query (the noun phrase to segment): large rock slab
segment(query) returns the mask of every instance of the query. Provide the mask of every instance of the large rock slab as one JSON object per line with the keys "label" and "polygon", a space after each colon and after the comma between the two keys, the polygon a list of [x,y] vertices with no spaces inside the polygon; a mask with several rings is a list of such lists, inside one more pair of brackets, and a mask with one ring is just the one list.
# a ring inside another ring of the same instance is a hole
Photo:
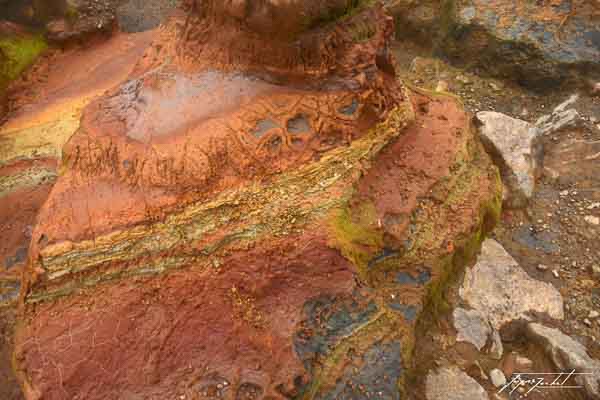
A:
{"label": "large rock slab", "polygon": [[426,394],[427,400],[488,400],[489,398],[485,390],[479,383],[457,367],[453,366],[450,367],[444,367],[437,370],[429,372],[426,381]]}
{"label": "large rock slab", "polygon": [[583,386],[590,397],[596,399],[600,398],[600,361],[591,358],[588,354],[585,346],[566,335],[557,329],[548,327],[537,323],[531,323],[527,325],[526,335],[530,340],[539,344],[543,347],[546,353],[560,371],[570,371],[572,370],[583,375],[576,375],[574,379],[579,385]]}
{"label": "large rock slab", "polygon": [[[272,29],[286,31],[286,24],[266,25],[262,10],[214,0],[195,4],[208,13],[191,14],[187,21],[175,19],[161,31],[161,40],[150,48],[128,79],[85,108],[80,127],[64,148],[63,169],[39,216],[33,235],[20,305],[22,318],[16,337],[15,362],[27,399],[62,399],[78,395],[90,400],[112,398],[296,398],[302,394],[307,399],[360,398],[372,393],[399,400],[421,316],[436,311],[452,271],[459,270],[477,253],[481,239],[496,223],[501,207],[499,174],[476,137],[466,114],[456,100],[409,91],[395,78],[388,48],[393,26],[380,7],[363,7],[325,28],[310,28],[299,20],[290,25],[294,40],[273,40]],[[293,8],[317,13],[341,2],[292,1]],[[253,20],[240,30],[238,13]],[[276,9],[281,2],[267,1],[262,6]]]}
{"label": "large rock slab", "polygon": [[546,314],[552,318],[562,320],[564,317],[562,296],[551,284],[532,279],[505,250],[500,244],[492,239],[488,239],[483,242],[481,253],[475,266],[467,270],[464,281],[460,289],[460,297],[471,307],[487,317],[494,328],[498,330],[507,323],[519,319],[530,320],[535,313]]}
{"label": "large rock slab", "polygon": [[485,111],[477,113],[477,119],[481,124],[479,130],[482,141],[500,168],[504,182],[508,189],[505,195],[505,203],[510,207],[521,207],[526,206],[534,192],[537,167],[541,160],[542,152],[542,147],[539,137],[539,132],[535,126],[525,121],[513,118],[498,112]]}
{"label": "large rock slab", "polygon": [[545,5],[523,0],[468,0],[457,2],[449,2],[454,6],[447,9],[445,18],[449,27],[441,44],[440,49],[458,61],[471,64],[475,62],[480,67],[494,74],[511,79],[531,87],[543,89],[558,85],[568,79],[580,81],[582,77],[600,79],[600,20],[596,17],[600,11],[597,2],[582,0],[561,0]]}
{"label": "large rock slab", "polygon": [[587,86],[587,80],[597,81],[600,77],[600,23],[598,18],[600,7],[597,2],[585,0],[561,0],[550,2],[536,2],[525,0],[474,0],[452,1],[430,0],[423,1],[407,0],[388,0],[389,7],[398,21],[398,37],[402,40],[413,38],[421,43],[432,43],[438,53],[446,55],[457,64],[478,68],[499,77],[510,79],[533,88],[545,89],[559,85],[568,79]]}

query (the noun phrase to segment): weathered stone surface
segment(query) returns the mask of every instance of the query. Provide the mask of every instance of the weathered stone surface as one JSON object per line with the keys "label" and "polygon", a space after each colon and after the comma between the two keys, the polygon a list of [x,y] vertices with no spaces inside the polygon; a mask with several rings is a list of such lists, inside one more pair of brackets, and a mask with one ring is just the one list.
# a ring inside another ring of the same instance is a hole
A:
{"label": "weathered stone surface", "polygon": [[460,296],[471,307],[487,317],[494,328],[498,331],[504,324],[517,319],[531,320],[531,313],[543,313],[555,319],[563,319],[563,299],[559,292],[550,284],[532,279],[505,250],[500,244],[491,239],[486,239],[483,244],[481,253],[475,266],[467,270],[465,278],[460,290]]}
{"label": "weathered stone surface", "polygon": [[578,373],[586,373],[590,375],[579,375],[575,377],[575,381],[580,385],[584,386],[587,393],[590,397],[596,399],[600,398],[600,361],[591,358],[588,354],[585,346],[566,335],[559,330],[554,328],[550,328],[538,323],[529,323],[526,330],[527,336],[531,341],[536,342],[543,347],[547,355],[551,358],[558,370],[565,371],[569,371],[574,370]]}
{"label": "weathered stone surface", "polygon": [[428,400],[485,400],[489,399],[488,395],[481,385],[467,374],[454,365],[450,367],[444,367],[434,371],[429,372],[426,381],[426,396]]}
{"label": "weathered stone surface", "polygon": [[524,121],[496,112],[485,111],[477,113],[477,118],[480,123],[479,133],[486,148],[500,167],[503,179],[508,191],[505,197],[505,203],[511,207],[521,207],[526,205],[533,195],[535,184],[536,170],[541,158],[542,148],[536,127]]}
{"label": "weathered stone surface", "polygon": [[[79,129],[64,147],[62,170],[33,231],[20,306],[22,318],[16,337],[16,365],[28,400],[41,397],[52,400],[78,395],[90,400],[112,398],[191,398],[260,395],[264,400],[303,397],[307,399],[362,398],[367,393],[381,393],[385,398],[400,399],[403,370],[408,367],[420,316],[437,310],[451,270],[460,270],[476,253],[481,241],[500,216],[500,177],[474,134],[465,111],[453,99],[405,89],[395,76],[388,48],[393,22],[378,7],[359,2],[343,17],[323,27],[300,24],[266,26],[261,10],[215,1],[193,2],[188,19],[173,19],[127,80],[85,108]],[[339,2],[292,1],[290,11],[307,10],[317,16]],[[269,1],[262,5],[276,9],[284,3]],[[241,30],[239,16],[251,22]]]}
{"label": "weathered stone surface", "polygon": [[455,309],[453,313],[455,330],[457,330],[457,341],[463,341],[471,343],[480,351],[486,344],[489,338],[492,333],[492,329],[486,317],[482,315],[476,310],[467,310],[459,307]]}
{"label": "weathered stone surface", "polygon": [[414,37],[420,43],[433,43],[435,50],[450,57],[455,63],[475,67],[497,76],[510,79],[533,88],[545,89],[559,85],[566,80],[572,80],[586,86],[589,78],[593,83],[600,78],[600,24],[597,17],[600,13],[600,3],[587,0],[559,0],[551,2],[535,2],[524,0],[475,0],[453,1],[428,0],[424,1],[406,0],[387,0],[390,9],[398,21],[398,37],[402,40]]}
{"label": "weathered stone surface", "polygon": [[[89,102],[126,78],[151,41],[152,35],[145,33],[126,37],[119,35],[88,49],[83,54],[77,51],[69,51],[50,57],[42,57],[33,68],[26,71],[26,77],[15,82],[11,92],[11,111],[10,120],[0,126],[0,217],[0,269],[11,276],[5,278],[12,283],[6,287],[17,288],[21,269],[26,262],[33,228],[38,212],[47,198],[57,177],[63,146],[78,129],[83,107]],[[13,303],[19,295],[11,289],[11,295],[4,298]],[[35,92],[26,89],[30,82],[35,82]],[[42,81],[37,81],[42,73],[46,78]]]}
{"label": "weathered stone surface", "polygon": [[453,7],[445,10],[448,30],[439,48],[456,59],[468,63],[476,62],[481,67],[497,75],[507,77],[529,86],[539,88],[545,88],[558,85],[567,79],[581,80],[585,76],[598,78],[600,71],[600,20],[596,17],[600,12],[598,3],[585,0],[560,0],[549,4],[541,5],[535,2],[506,0],[470,0],[458,2],[449,2]]}
{"label": "weathered stone surface", "polygon": [[479,124],[479,133],[486,149],[494,159],[501,171],[506,188],[504,199],[507,206],[517,208],[526,206],[533,195],[535,188],[535,181],[543,156],[542,136],[552,134],[567,128],[576,127],[582,121],[578,111],[571,107],[578,101],[578,95],[573,95],[559,105],[549,114],[541,117],[533,124],[496,112],[486,111],[477,113],[476,117]]}

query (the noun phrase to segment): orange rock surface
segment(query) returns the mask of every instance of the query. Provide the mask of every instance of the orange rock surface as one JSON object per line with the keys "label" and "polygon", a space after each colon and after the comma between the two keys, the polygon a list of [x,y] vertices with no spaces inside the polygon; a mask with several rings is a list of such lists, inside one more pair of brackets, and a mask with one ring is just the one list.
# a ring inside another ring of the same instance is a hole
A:
{"label": "orange rock surface", "polygon": [[[209,399],[364,398],[366,391],[400,399],[404,370],[410,367],[417,322],[437,310],[447,277],[473,255],[483,237],[498,217],[501,196],[498,174],[471,131],[469,119],[456,99],[407,89],[396,78],[387,46],[394,26],[379,6],[355,5],[327,23],[321,18],[338,9],[341,2],[286,2],[268,1],[256,9],[212,1],[189,3],[188,17],[171,19],[126,80],[86,107],[79,128],[63,149],[61,173],[37,219],[24,278],[16,340],[15,365],[27,399],[137,399],[164,398]],[[300,18],[274,32],[262,28],[280,12],[296,17],[301,11],[317,19],[315,26]]]}

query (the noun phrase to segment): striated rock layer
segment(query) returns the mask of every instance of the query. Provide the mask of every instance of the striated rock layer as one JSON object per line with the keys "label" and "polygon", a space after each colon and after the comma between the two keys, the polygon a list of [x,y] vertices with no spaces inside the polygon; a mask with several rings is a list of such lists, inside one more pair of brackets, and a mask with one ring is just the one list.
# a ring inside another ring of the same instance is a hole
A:
{"label": "striated rock layer", "polygon": [[80,127],[64,148],[61,173],[38,217],[24,277],[14,363],[28,399],[146,399],[151,398],[300,399],[366,398],[375,393],[385,398],[402,399],[417,326],[443,308],[443,290],[451,275],[474,256],[484,236],[498,218],[501,200],[499,175],[473,134],[469,119],[456,99],[406,89],[396,79],[387,46],[393,27],[379,6],[366,6],[361,2],[288,2],[290,16],[300,12],[314,18],[277,26],[278,31],[264,31],[263,13],[277,19],[280,3],[270,0],[255,8],[210,1],[189,4],[187,20],[175,18],[163,29],[162,38],[150,48],[128,80],[85,108]]}

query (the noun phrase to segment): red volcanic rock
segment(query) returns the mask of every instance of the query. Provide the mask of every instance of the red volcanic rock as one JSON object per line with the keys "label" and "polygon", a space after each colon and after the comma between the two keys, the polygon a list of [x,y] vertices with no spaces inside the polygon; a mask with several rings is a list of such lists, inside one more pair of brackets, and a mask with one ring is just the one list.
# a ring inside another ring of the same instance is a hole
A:
{"label": "red volcanic rock", "polygon": [[395,76],[387,45],[393,26],[380,7],[343,9],[345,15],[321,27],[293,22],[276,37],[265,26],[265,15],[306,12],[318,21],[339,2],[285,2],[268,1],[256,9],[239,6],[247,3],[207,1],[191,6],[187,21],[174,19],[140,62],[130,79],[87,107],[80,128],[63,150],[63,170],[38,218],[23,283],[15,362],[27,399],[138,399],[161,398],[211,399],[362,398],[365,391],[399,399],[404,369],[410,368],[416,321],[435,311],[449,274],[472,256],[498,216],[500,201],[499,176],[470,130],[470,121],[455,100],[405,89]]}

